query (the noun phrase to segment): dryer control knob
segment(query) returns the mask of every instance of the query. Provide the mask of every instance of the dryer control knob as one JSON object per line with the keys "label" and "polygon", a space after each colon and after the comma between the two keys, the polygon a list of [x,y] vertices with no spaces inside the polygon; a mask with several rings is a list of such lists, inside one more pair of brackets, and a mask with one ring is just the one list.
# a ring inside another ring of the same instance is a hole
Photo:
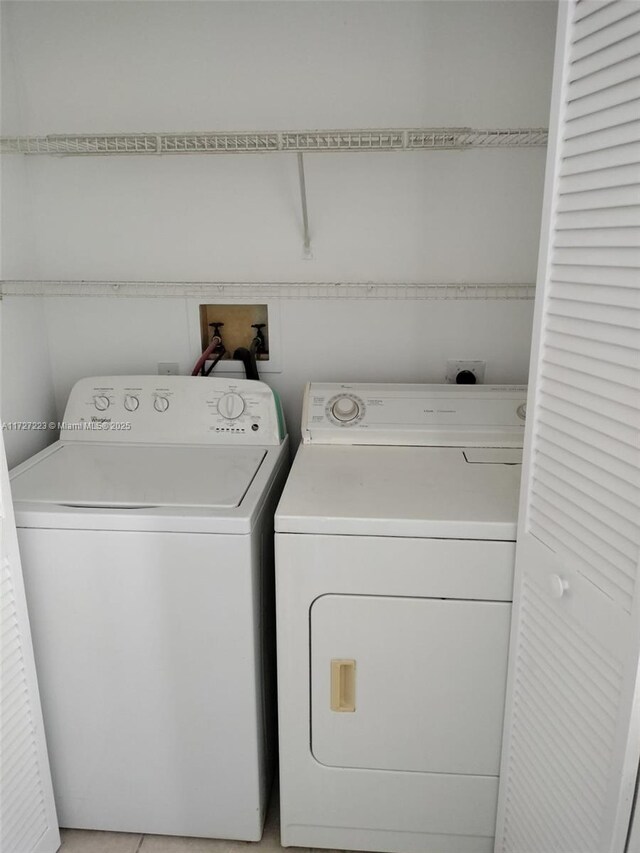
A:
{"label": "dryer control knob", "polygon": [[161,396],[156,396],[154,403],[154,408],[156,411],[161,413],[166,412],[169,407],[169,401],[167,397]]}
{"label": "dryer control knob", "polygon": [[94,397],[94,402],[95,408],[99,411],[106,411],[110,405],[110,401],[108,397],[104,395],[99,395]]}
{"label": "dryer control knob", "polygon": [[125,395],[124,402],[124,406],[126,410],[132,412],[137,410],[139,406],[139,398],[134,395]]}
{"label": "dryer control knob", "polygon": [[332,404],[331,412],[336,419],[343,422],[347,422],[355,419],[358,415],[360,410],[357,401],[350,397],[344,396],[345,397],[340,397]]}
{"label": "dryer control knob", "polygon": [[218,402],[217,408],[220,415],[228,420],[235,420],[244,412],[245,406],[245,402],[242,396],[236,393],[227,393],[222,396]]}

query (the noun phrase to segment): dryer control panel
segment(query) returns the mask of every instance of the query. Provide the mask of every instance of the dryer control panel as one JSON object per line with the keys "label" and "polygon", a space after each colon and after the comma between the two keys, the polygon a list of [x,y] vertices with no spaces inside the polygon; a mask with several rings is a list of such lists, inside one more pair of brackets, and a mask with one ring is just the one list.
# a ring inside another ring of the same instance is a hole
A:
{"label": "dryer control panel", "polygon": [[242,379],[210,378],[183,376],[111,376],[81,379],[72,389],[65,412],[61,438],[65,440],[135,443],[277,445],[282,442],[285,432],[280,403],[272,389],[262,382]]}
{"label": "dryer control panel", "polygon": [[446,385],[339,383],[309,383],[306,388],[303,408],[302,431],[304,443],[446,446],[522,447],[526,412],[527,387],[519,385]]}

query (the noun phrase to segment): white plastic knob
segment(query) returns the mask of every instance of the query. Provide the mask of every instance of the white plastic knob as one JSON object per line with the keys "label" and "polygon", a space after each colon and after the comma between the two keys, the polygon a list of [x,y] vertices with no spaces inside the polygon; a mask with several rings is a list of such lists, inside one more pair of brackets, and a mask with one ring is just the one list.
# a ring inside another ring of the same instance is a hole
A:
{"label": "white plastic knob", "polygon": [[137,410],[139,406],[139,398],[134,395],[126,395],[124,399],[124,406],[126,410],[132,412]]}
{"label": "white plastic knob", "polygon": [[357,417],[359,411],[359,407],[357,402],[351,398],[346,396],[338,398],[334,403],[331,410],[334,417],[338,420],[345,422],[352,420]]}
{"label": "white plastic knob", "polygon": [[568,589],[569,585],[567,581],[557,574],[550,574],[550,594],[555,599],[560,599]]}
{"label": "white plastic knob", "polygon": [[104,411],[108,409],[110,405],[110,401],[108,397],[103,395],[99,395],[94,397],[94,402],[95,408],[99,411]]}
{"label": "white plastic knob", "polygon": [[242,396],[236,393],[229,393],[222,396],[219,400],[217,408],[220,415],[228,420],[235,420],[244,412],[245,406],[245,402]]}
{"label": "white plastic knob", "polygon": [[167,397],[161,396],[157,396],[154,401],[154,408],[158,413],[166,412],[169,407],[169,401]]}

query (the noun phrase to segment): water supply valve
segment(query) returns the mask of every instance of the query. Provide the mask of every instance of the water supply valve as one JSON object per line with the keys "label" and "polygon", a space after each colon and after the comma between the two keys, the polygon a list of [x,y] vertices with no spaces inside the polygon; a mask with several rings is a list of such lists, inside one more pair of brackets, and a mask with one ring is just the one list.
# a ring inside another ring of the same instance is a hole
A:
{"label": "water supply valve", "polygon": [[264,323],[254,323],[251,327],[256,330],[255,336],[253,340],[252,345],[256,358],[267,352],[266,341],[262,329],[268,324]]}

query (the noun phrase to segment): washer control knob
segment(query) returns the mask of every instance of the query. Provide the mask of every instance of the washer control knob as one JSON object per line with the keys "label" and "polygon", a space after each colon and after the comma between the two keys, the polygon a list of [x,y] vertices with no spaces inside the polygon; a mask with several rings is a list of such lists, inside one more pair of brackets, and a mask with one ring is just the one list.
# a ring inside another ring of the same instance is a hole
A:
{"label": "washer control knob", "polygon": [[346,396],[343,396],[336,399],[331,408],[331,412],[336,419],[342,422],[347,422],[355,419],[358,415],[360,410],[357,401],[350,397]]}
{"label": "washer control knob", "polygon": [[133,412],[137,410],[139,406],[139,398],[134,395],[125,395],[124,402],[124,406],[127,411]]}
{"label": "washer control knob", "polygon": [[228,420],[235,420],[245,411],[245,402],[242,396],[236,393],[227,393],[222,396],[218,402],[217,409],[221,416]]}
{"label": "washer control knob", "polygon": [[156,396],[153,404],[156,411],[161,413],[166,412],[169,407],[169,401],[167,397],[161,396]]}
{"label": "washer control knob", "polygon": [[517,408],[516,413],[518,417],[522,420],[526,420],[526,415],[527,407],[526,403],[521,403]]}
{"label": "washer control knob", "polygon": [[99,411],[106,411],[110,405],[110,401],[108,397],[104,395],[98,395],[94,397],[94,402],[95,408]]}

